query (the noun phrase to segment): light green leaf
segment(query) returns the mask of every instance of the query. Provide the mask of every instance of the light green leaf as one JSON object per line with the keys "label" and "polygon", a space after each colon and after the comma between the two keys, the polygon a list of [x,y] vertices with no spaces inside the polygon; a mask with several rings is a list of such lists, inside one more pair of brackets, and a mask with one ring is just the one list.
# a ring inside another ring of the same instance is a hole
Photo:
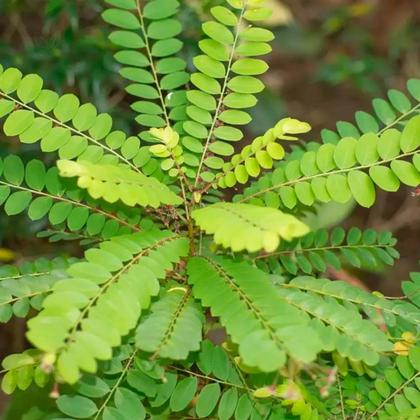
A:
{"label": "light green leaf", "polygon": [[409,186],[416,187],[420,184],[420,172],[416,169],[412,163],[406,161],[398,160],[393,160],[390,165],[392,170],[401,182]]}
{"label": "light green leaf", "polygon": [[337,165],[341,169],[346,169],[351,167],[355,165],[356,161],[356,157],[355,153],[357,144],[358,143],[356,139],[350,137],[346,137],[341,140],[336,146],[334,153],[334,159]]}
{"label": "light green leaf", "polygon": [[34,101],[39,95],[42,89],[43,83],[42,78],[35,74],[27,74],[21,81],[17,90],[17,95],[20,100],[24,103],[28,103]]}
{"label": "light green leaf", "polygon": [[202,26],[203,32],[211,38],[220,43],[229,45],[234,43],[234,37],[231,31],[223,25],[217,22],[211,21],[205,22]]}
{"label": "light green leaf", "polygon": [[372,179],[379,187],[385,191],[394,192],[398,190],[400,186],[400,182],[398,178],[391,169],[385,166],[374,166],[369,169],[369,174]]}
{"label": "light green leaf", "polygon": [[400,141],[401,149],[404,153],[410,152],[420,147],[420,114],[410,120],[406,125],[402,133]]}
{"label": "light green leaf", "polygon": [[348,183],[351,191],[355,199],[361,206],[369,208],[374,204],[376,198],[375,189],[372,181],[368,175],[361,171],[357,170],[349,172],[348,177]]}
{"label": "light green leaf", "polygon": [[278,210],[270,208],[265,208],[247,204],[229,203],[218,203],[200,209],[194,210],[192,216],[199,227],[209,234],[214,234],[214,238],[215,242],[236,252],[245,249],[250,252],[254,252],[264,248],[268,252],[274,251],[278,246],[280,242],[280,238],[287,240],[291,240],[296,237],[300,237],[308,232],[307,227],[293,216],[285,214]]}

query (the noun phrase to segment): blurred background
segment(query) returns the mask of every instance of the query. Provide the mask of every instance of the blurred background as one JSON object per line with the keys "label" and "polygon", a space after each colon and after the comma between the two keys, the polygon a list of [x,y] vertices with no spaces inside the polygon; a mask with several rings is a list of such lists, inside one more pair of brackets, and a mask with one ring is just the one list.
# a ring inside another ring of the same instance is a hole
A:
{"label": "blurred background", "polygon": [[[265,79],[268,88],[261,98],[254,115],[254,122],[249,131],[249,136],[260,133],[286,115],[310,122],[314,129],[309,140],[318,140],[321,128],[333,128],[337,120],[352,121],[356,110],[370,110],[372,98],[385,96],[387,89],[394,88],[403,90],[407,79],[420,76],[420,0],[269,0],[274,8],[274,14],[267,23],[277,34],[273,54],[268,58],[271,68]],[[110,29],[101,21],[102,0],[0,0],[0,65],[18,67],[25,73],[40,73],[49,87],[59,92],[73,92],[78,94],[82,101],[91,101],[102,111],[110,112],[119,127],[135,132],[139,128],[131,124],[130,98],[125,94],[123,80],[117,75],[118,67],[113,59],[113,48],[107,38]],[[420,197],[415,197],[411,188],[403,188],[396,194],[380,193],[376,205],[370,210],[358,209],[348,206],[331,209],[321,217],[330,222],[341,223],[345,228],[352,225],[392,231],[399,241],[397,247],[401,255],[400,263],[394,268],[372,272],[367,266],[363,271],[346,273],[373,290],[379,290],[388,295],[398,295],[401,280],[406,279],[410,271],[419,271],[418,264],[420,257]],[[17,263],[41,255],[49,257],[59,254],[77,255],[78,246],[72,239],[58,243],[54,241],[61,237],[54,232],[45,233],[46,238],[38,238],[37,233],[48,229],[43,223],[31,224],[25,215],[9,218],[0,214],[0,264]],[[200,36],[200,17],[207,17],[209,8],[222,1],[215,0],[182,0],[188,6],[183,10],[181,18],[184,23],[185,53],[190,58],[196,53],[195,45]],[[21,350],[25,346],[23,325],[19,320],[0,328],[0,356]],[[19,154],[26,160],[40,156],[37,146],[23,146],[16,141],[3,138],[0,133],[0,156],[11,152]]]}

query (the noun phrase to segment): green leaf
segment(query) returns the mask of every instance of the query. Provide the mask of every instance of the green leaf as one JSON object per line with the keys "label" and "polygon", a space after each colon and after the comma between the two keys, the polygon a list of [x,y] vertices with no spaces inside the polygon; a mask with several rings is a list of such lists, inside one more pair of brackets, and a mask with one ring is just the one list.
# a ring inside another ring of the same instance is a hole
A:
{"label": "green leaf", "polygon": [[14,92],[18,88],[22,78],[22,74],[19,69],[13,68],[7,68],[0,76],[0,91],[4,92],[5,94],[9,94]]}
{"label": "green leaf", "polygon": [[233,154],[234,152],[234,148],[230,144],[220,141],[214,141],[216,142],[211,143],[209,147],[209,150],[214,153],[218,155],[225,156],[229,156]]}
{"label": "green leaf", "polygon": [[225,7],[221,6],[217,6],[210,9],[211,13],[218,21],[227,26],[236,26],[238,22],[238,20],[236,16],[232,11]]}
{"label": "green leaf", "polygon": [[196,90],[192,90],[188,91],[187,96],[188,100],[193,104],[203,109],[210,111],[212,111],[216,109],[216,101],[213,96],[210,95],[206,93]]}
{"label": "green leaf", "polygon": [[198,383],[196,377],[188,377],[180,381],[175,388],[171,396],[169,406],[174,412],[178,412],[184,410],[190,403],[194,397],[197,389]]}
{"label": "green leaf", "polygon": [[215,383],[211,384],[207,384],[201,391],[198,397],[197,402],[195,408],[198,418],[207,418],[212,412],[216,406],[220,396],[221,392],[219,384]]}
{"label": "green leaf", "polygon": [[251,94],[256,93],[263,91],[265,87],[263,83],[258,79],[254,77],[250,76],[236,76],[229,80],[228,85],[229,89],[237,93]]}
{"label": "green leaf", "polygon": [[405,153],[411,152],[411,151],[415,150],[420,147],[420,114],[410,120],[406,125],[402,133],[400,142],[401,150]]}
{"label": "green leaf", "polygon": [[244,58],[245,59],[240,59],[234,62],[232,66],[232,71],[239,75],[248,76],[259,75],[265,73],[268,69],[268,65],[263,61],[258,59]]}
{"label": "green leaf", "polygon": [[80,103],[78,98],[72,94],[65,94],[59,98],[57,104],[54,109],[54,114],[56,118],[60,121],[65,122],[70,121],[76,114],[79,108]]}
{"label": "green leaf", "polygon": [[[255,367],[264,372],[274,371],[283,366],[286,360],[286,353],[293,353],[293,357],[303,361],[308,361],[313,359],[319,350],[320,343],[307,325],[307,318],[279,297],[269,275],[244,262],[239,263],[220,258],[209,259],[209,258],[196,257],[189,260],[188,267],[189,281],[193,286],[193,295],[201,300],[203,306],[210,307],[213,316],[218,316],[233,341],[239,345],[239,353],[245,364],[251,367]],[[308,342],[304,349],[296,349],[296,343],[292,338],[293,333],[299,338],[305,336]],[[228,297],[230,303],[227,307],[217,296],[222,295]],[[242,321],[238,323],[229,315],[233,310]],[[210,278],[214,287],[208,289],[207,285]],[[258,283],[258,291],[254,287]]]}
{"label": "green leaf", "polygon": [[368,175],[361,171],[357,170],[349,172],[348,177],[348,183],[351,191],[355,199],[361,206],[369,208],[374,204],[376,198],[375,189],[372,181]]}
{"label": "green leaf", "polygon": [[243,394],[239,399],[239,401],[235,411],[235,420],[244,420],[248,419],[251,414],[252,410],[252,404],[247,394]]}
{"label": "green leaf", "polygon": [[193,62],[196,68],[208,76],[216,78],[225,78],[226,70],[223,64],[216,60],[206,55],[199,55],[193,58]]}
{"label": "green leaf", "polygon": [[32,197],[31,193],[27,191],[18,191],[11,194],[7,200],[5,204],[5,210],[6,214],[10,216],[19,214],[25,210],[28,207]]}
{"label": "green leaf", "polygon": [[234,37],[231,31],[223,25],[217,22],[210,21],[206,22],[202,25],[203,32],[211,38],[218,42],[222,44],[226,44],[229,45],[234,43]]}
{"label": "green leaf", "polygon": [[375,163],[379,159],[378,150],[377,152],[378,137],[374,134],[370,133],[362,136],[358,141],[356,146],[355,153],[357,160],[361,165],[370,165]]}
{"label": "green leaf", "polygon": [[175,38],[169,38],[171,39],[160,40],[155,43],[152,48],[152,55],[155,57],[167,57],[171,55],[175,54],[182,49],[183,43],[179,40]]}
{"label": "green leaf", "polygon": [[388,102],[382,99],[374,99],[372,102],[374,110],[377,115],[381,121],[385,124],[389,124],[395,121],[396,117],[396,115],[394,111]]}
{"label": "green leaf", "polygon": [[127,48],[134,49],[143,48],[145,45],[143,39],[139,35],[134,32],[128,31],[115,31],[110,34],[109,39],[115,44],[122,47]]}
{"label": "green leaf", "polygon": [[214,129],[214,134],[216,138],[228,141],[239,141],[243,138],[243,134],[242,131],[234,127],[226,126],[228,125],[223,125]]}
{"label": "green leaf", "polygon": [[33,102],[39,95],[42,89],[43,84],[43,80],[38,75],[34,74],[27,74],[21,81],[17,90],[17,95],[20,100],[25,103]]}
{"label": "green leaf", "polygon": [[117,9],[110,8],[106,10],[102,13],[102,17],[106,22],[123,29],[133,30],[140,29],[141,27],[139,22],[135,15],[128,11]]}
{"label": "green leaf", "polygon": [[400,160],[395,160],[391,162],[391,168],[394,173],[399,179],[403,183],[409,186],[415,187],[420,184],[420,172],[416,169],[412,163]]}
{"label": "green leaf", "polygon": [[356,157],[355,152],[357,144],[358,143],[356,139],[350,137],[346,137],[339,142],[336,147],[334,153],[334,159],[339,169],[344,169],[349,168],[355,165],[356,161]]}
{"label": "green leaf", "polygon": [[328,176],[326,185],[328,192],[333,200],[339,203],[344,203],[348,202],[351,198],[351,192],[348,184],[347,177],[339,174],[336,174]]}
{"label": "green leaf", "polygon": [[230,56],[226,46],[214,40],[210,39],[206,39],[199,42],[199,48],[206,54],[212,58],[218,61],[228,61]]}
{"label": "green leaf", "polygon": [[418,371],[420,371],[420,348],[418,347],[412,347],[409,352],[409,360],[413,367]]}
{"label": "green leaf", "polygon": [[358,111],[355,115],[356,121],[359,127],[363,133],[377,133],[379,130],[379,125],[376,120],[373,116],[367,113],[362,111]]}
{"label": "green leaf", "polygon": [[400,151],[400,140],[401,134],[398,130],[394,129],[387,129],[380,137],[378,143],[378,152],[381,158],[385,160],[389,160],[394,158],[399,155]]}
{"label": "green leaf", "polygon": [[390,168],[384,166],[378,165],[380,166],[374,166],[369,169],[369,174],[375,184],[385,191],[394,192],[398,190],[400,186],[400,182],[398,178]]}
{"label": "green leaf", "polygon": [[238,399],[238,393],[236,388],[231,388],[224,392],[220,400],[217,413],[220,420],[226,420],[230,419],[233,415],[235,411],[237,405]]}
{"label": "green leaf", "polygon": [[397,90],[393,89],[392,89],[388,91],[388,97],[391,103],[399,112],[404,113],[408,112],[411,108],[411,104],[410,101],[405,94]]}
{"label": "green leaf", "polygon": [[8,155],[4,160],[3,175],[6,180],[12,184],[16,185],[20,185],[24,179],[25,171],[23,163],[21,159],[17,156],[13,155]]}
{"label": "green leaf", "polygon": [[118,388],[115,393],[115,404],[118,411],[125,418],[129,418],[142,420],[146,417],[146,413],[142,403],[138,395],[132,391],[128,389],[124,388]]}
{"label": "green leaf", "polygon": [[211,77],[208,76],[202,73],[193,73],[191,76],[191,81],[196,87],[200,89],[200,90],[213,95],[217,95],[220,94],[222,88],[219,82]]}
{"label": "green leaf", "polygon": [[88,418],[92,416],[97,412],[97,408],[95,404],[88,398],[76,395],[72,396],[68,395],[63,395],[58,398],[57,403],[58,408],[65,414],[74,418]]}
{"label": "green leaf", "polygon": [[3,127],[4,133],[8,136],[16,136],[22,133],[26,130],[33,124],[34,120],[34,115],[32,111],[24,110],[19,110],[10,114],[6,120]]}
{"label": "green leaf", "polygon": [[245,30],[240,32],[240,38],[248,41],[259,42],[269,42],[273,40],[274,39],[274,35],[270,30],[262,28],[256,27],[250,27]]}
{"label": "green leaf", "polygon": [[176,0],[155,0],[147,3],[144,9],[144,15],[147,19],[156,20],[164,19],[173,15],[176,13],[180,3]]}
{"label": "green leaf", "polygon": [[50,210],[53,204],[53,200],[49,197],[37,197],[32,202],[29,207],[28,211],[28,215],[31,220],[38,220],[44,217]]}
{"label": "green leaf", "polygon": [[268,253],[274,251],[278,246],[280,242],[280,238],[287,240],[302,236],[308,232],[307,227],[292,216],[275,209],[259,207],[247,204],[227,203],[219,203],[192,211],[192,216],[198,226],[208,234],[214,234],[214,238],[215,242],[236,252],[245,249],[252,253],[264,248]]}
{"label": "green leaf", "polygon": [[199,350],[201,341],[202,317],[200,309],[185,291],[180,287],[173,287],[167,292],[156,302],[152,306],[150,316],[139,324],[136,333],[136,346],[145,351],[150,352],[163,358],[169,358],[175,360],[187,359],[189,352]]}
{"label": "green leaf", "polygon": [[182,25],[178,20],[174,19],[166,19],[162,20],[153,22],[148,26],[147,33],[150,38],[159,40],[171,38],[176,36],[180,34],[182,30]]}
{"label": "green leaf", "polygon": [[95,165],[88,162],[81,161],[77,163],[72,161],[61,160],[56,163],[60,171],[60,175],[64,177],[79,177],[78,187],[87,189],[89,194],[94,198],[99,198],[103,196],[104,200],[112,203],[119,200],[130,206],[139,205],[157,207],[162,203],[169,204],[179,204],[183,201],[165,185],[161,183],[155,178],[151,177],[147,177],[139,172],[135,172],[125,166],[107,165]]}
{"label": "green leaf", "polygon": [[225,97],[223,102],[227,107],[237,109],[251,108],[252,107],[257,103],[257,100],[255,96],[250,94],[240,93],[230,93]]}
{"label": "green leaf", "polygon": [[409,79],[407,83],[407,88],[411,95],[418,101],[420,101],[420,79]]}

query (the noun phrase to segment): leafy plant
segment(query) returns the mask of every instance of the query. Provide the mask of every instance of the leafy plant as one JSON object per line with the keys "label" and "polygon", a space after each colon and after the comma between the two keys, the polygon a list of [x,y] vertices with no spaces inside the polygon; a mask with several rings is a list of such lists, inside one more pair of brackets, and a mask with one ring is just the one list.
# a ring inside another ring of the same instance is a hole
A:
{"label": "leafy plant", "polygon": [[[13,154],[1,161],[0,197],[8,216],[27,211],[32,221],[47,217],[54,230],[83,238],[84,256],[80,259],[36,263],[29,268],[9,269],[0,283],[0,321],[30,313],[27,337],[34,348],[3,360],[3,392],[33,392],[34,387],[46,388],[57,404],[34,403],[33,407],[20,407],[20,417],[118,419],[163,418],[277,419],[284,418],[416,418],[420,406],[418,374],[420,360],[417,331],[420,316],[418,274],[402,286],[408,298],[390,299],[343,282],[327,279],[332,267],[392,264],[399,256],[391,233],[356,229],[311,232],[301,220],[309,210],[317,212],[318,203],[355,201],[366,208],[375,203],[375,186],[393,192],[403,184],[416,187],[420,182],[420,80],[410,80],[407,86],[415,105],[402,93],[391,90],[388,101],[374,100],[374,114],[356,113],[356,125],[340,122],[337,133],[323,131],[323,144],[311,142],[287,152],[285,144],[310,130],[309,124],[288,117],[241,149],[236,146],[252,116],[245,110],[253,107],[264,86],[258,77],[269,68],[261,56],[271,52],[272,32],[257,25],[271,14],[260,0],[229,0],[211,9],[213,20],[204,23],[199,55],[193,59],[194,69],[189,73],[182,51],[178,0],[109,0],[103,19],[117,28],[109,36],[119,49],[115,55],[133,102],[141,132],[135,136],[113,129],[111,115],[98,113],[93,104],[81,104],[74,94],[59,95],[45,88],[43,80],[35,74],[24,75],[16,68],[0,69],[0,109],[4,134],[26,143],[38,143],[43,152],[55,154],[56,166],[47,170],[41,161],[24,162]],[[229,188],[242,185],[259,176],[228,202]]]}

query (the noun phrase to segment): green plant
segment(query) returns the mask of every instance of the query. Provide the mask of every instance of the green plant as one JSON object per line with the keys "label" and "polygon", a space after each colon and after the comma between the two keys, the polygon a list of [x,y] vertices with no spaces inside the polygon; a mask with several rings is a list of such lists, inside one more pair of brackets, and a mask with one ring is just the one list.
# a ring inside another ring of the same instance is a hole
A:
{"label": "green plant", "polygon": [[[57,403],[38,401],[30,407],[13,407],[11,416],[50,419],[65,415],[71,418],[115,419],[160,418],[280,419],[287,418],[418,418],[420,353],[416,335],[420,316],[418,274],[402,286],[408,298],[390,299],[326,277],[330,267],[391,264],[399,257],[392,234],[358,229],[311,232],[300,219],[323,203],[354,200],[367,208],[375,203],[375,187],[394,192],[403,184],[416,187],[420,182],[420,80],[410,80],[407,86],[415,105],[402,93],[391,90],[388,101],[374,100],[375,117],[366,113],[356,113],[356,124],[338,123],[338,133],[324,131],[322,144],[308,143],[287,154],[279,140],[291,141],[310,130],[309,124],[288,117],[240,150],[232,145],[243,139],[243,127],[252,119],[245,109],[252,108],[265,85],[256,77],[269,68],[259,56],[269,53],[272,32],[257,25],[271,13],[260,0],[231,0],[210,10],[215,20],[203,24],[204,39],[198,44],[203,53],[193,59],[195,70],[188,73],[178,36],[183,29],[176,18],[180,6],[177,0],[152,0],[143,5],[137,0],[107,0],[109,7],[103,13],[104,20],[118,28],[109,37],[120,49],[115,55],[130,94],[138,98],[132,105],[142,129],[138,136],[112,130],[112,116],[98,113],[93,104],[81,104],[74,94],[59,95],[43,87],[43,80],[35,74],[23,75],[16,68],[0,69],[0,117],[4,117],[4,135],[18,138],[23,143],[39,143],[41,151],[58,155],[56,167],[48,169],[37,159],[26,163],[13,154],[1,161],[0,200],[9,216],[27,211],[32,221],[46,217],[53,228],[81,238],[87,248],[82,259],[36,263],[27,268],[7,269],[0,283],[0,320],[37,311],[28,321],[27,338],[35,348],[4,358],[2,391],[32,393],[35,386],[46,389]],[[251,182],[228,203],[226,189]],[[208,339],[216,330],[220,336],[218,346]],[[313,273],[323,275],[319,278],[304,276]]]}

